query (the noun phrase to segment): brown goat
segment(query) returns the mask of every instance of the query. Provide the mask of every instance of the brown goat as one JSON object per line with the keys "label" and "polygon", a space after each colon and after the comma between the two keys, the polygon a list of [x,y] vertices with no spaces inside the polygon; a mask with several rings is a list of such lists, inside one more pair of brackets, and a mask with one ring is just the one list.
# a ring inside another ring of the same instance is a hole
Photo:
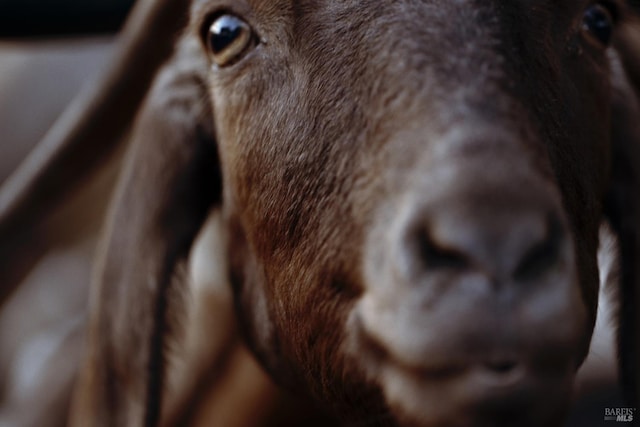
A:
{"label": "brown goat", "polygon": [[[246,343],[272,377],[289,389],[305,393],[348,425],[457,426],[560,426],[570,403],[573,379],[587,352],[595,320],[598,289],[597,253],[599,225],[607,218],[620,241],[622,301],[620,331],[622,378],[630,403],[638,405],[638,314],[640,251],[638,195],[640,166],[639,55],[633,41],[633,12],[621,1],[374,1],[192,0],[190,21],[165,69],[158,75],[135,126],[133,141],[113,204],[92,291],[89,345],[74,404],[75,425],[135,426],[184,425],[191,421],[202,385],[195,372],[191,387],[177,393],[173,379],[182,368],[174,361],[202,359],[189,353],[193,318],[183,271],[195,239],[208,217],[215,217],[219,282],[231,285],[236,315]],[[16,218],[24,202],[10,206],[0,218]],[[218,361],[199,362],[196,367],[219,373]],[[208,327],[201,326],[198,340],[207,340]]]}

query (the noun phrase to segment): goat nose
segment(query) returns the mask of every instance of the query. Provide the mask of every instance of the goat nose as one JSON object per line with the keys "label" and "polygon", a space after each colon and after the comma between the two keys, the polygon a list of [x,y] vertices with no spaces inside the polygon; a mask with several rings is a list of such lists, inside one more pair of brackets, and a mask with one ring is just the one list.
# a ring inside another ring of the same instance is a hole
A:
{"label": "goat nose", "polygon": [[533,280],[543,275],[557,265],[561,258],[563,242],[565,238],[563,225],[558,215],[535,207],[523,209],[494,209],[490,206],[460,208],[455,205],[447,209],[446,204],[431,212],[420,216],[408,237],[414,241],[410,246],[418,269],[425,273],[448,271],[452,272],[479,271],[492,278],[501,281],[509,280],[522,281]]}

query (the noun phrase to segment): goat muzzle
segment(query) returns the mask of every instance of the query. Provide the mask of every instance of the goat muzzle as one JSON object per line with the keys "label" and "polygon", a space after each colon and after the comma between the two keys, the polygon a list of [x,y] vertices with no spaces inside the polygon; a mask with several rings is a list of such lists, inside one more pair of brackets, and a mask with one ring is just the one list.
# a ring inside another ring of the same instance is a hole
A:
{"label": "goat muzzle", "polygon": [[573,377],[584,356],[589,339],[587,316],[579,287],[572,235],[558,193],[550,179],[516,150],[507,147],[503,150],[445,149],[446,160],[430,157],[427,165],[408,172],[405,187],[389,204],[381,207],[369,239],[363,265],[365,289],[350,315],[348,347],[352,354],[365,355],[364,372],[371,380],[379,384],[387,400],[400,415],[421,426],[467,425],[464,420],[482,420],[484,412],[492,423],[504,416],[506,425],[552,425],[562,419],[561,409],[570,397]]}

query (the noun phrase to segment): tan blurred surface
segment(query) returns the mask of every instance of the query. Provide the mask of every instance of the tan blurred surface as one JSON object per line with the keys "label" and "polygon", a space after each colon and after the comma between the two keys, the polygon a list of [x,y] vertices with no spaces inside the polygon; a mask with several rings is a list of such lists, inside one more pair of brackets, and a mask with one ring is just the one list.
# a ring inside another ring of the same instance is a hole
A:
{"label": "tan blurred surface", "polygon": [[111,40],[102,38],[86,40],[66,40],[43,42],[26,42],[18,43],[0,42],[0,181],[4,180],[10,172],[26,154],[42,137],[64,108],[84,84],[91,84],[93,77],[107,64],[112,45]]}
{"label": "tan blurred surface", "polygon": [[[92,256],[102,207],[108,197],[105,193],[102,201],[84,207],[81,201],[94,196],[80,194],[41,231],[47,251],[0,313],[0,426],[56,426],[64,422],[64,411],[78,362]],[[18,43],[0,43],[0,181],[4,180],[42,137],[70,101],[85,84],[91,84],[94,77],[107,62],[113,43],[105,39]],[[102,187],[108,192],[108,180],[102,179]]]}

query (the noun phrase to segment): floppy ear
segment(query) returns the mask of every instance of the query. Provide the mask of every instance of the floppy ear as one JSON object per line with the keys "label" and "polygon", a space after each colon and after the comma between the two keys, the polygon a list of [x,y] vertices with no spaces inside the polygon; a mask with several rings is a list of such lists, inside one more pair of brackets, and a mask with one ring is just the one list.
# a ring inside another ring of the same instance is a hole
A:
{"label": "floppy ear", "polygon": [[177,33],[184,27],[190,0],[138,0],[118,38],[118,48],[105,71],[95,83],[86,87],[74,100],[16,171],[0,187],[0,269],[2,276],[0,283],[0,307],[28,273],[44,250],[33,230],[54,212],[72,194],[88,180],[123,144],[124,138],[158,68],[171,56]]}
{"label": "floppy ear", "polygon": [[612,94],[612,180],[605,204],[605,212],[618,238],[620,250],[620,284],[619,333],[618,338],[621,382],[629,404],[640,407],[640,368],[638,364],[640,356],[640,101],[640,49],[635,42],[640,40],[640,25],[631,19],[622,23],[615,45],[616,52],[612,57]]}
{"label": "floppy ear", "polygon": [[171,321],[167,316],[175,294],[180,293],[179,275],[195,238],[213,204],[220,200],[221,186],[216,147],[213,136],[211,109],[207,97],[204,75],[206,64],[194,40],[180,44],[177,54],[158,76],[134,129],[133,141],[112,207],[94,279],[90,304],[90,329],[87,355],[75,397],[73,419],[75,425],[133,426],[158,425],[165,374],[165,335]]}

